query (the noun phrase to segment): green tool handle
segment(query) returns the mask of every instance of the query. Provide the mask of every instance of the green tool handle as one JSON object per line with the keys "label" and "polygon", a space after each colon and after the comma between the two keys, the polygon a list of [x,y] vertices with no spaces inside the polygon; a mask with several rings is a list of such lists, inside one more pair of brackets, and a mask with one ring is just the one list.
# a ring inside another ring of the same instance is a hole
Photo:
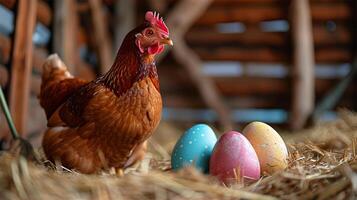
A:
{"label": "green tool handle", "polygon": [[4,113],[8,124],[12,135],[13,139],[18,139],[20,138],[15,127],[8,107],[6,101],[2,88],[0,86],[0,104],[2,109]]}

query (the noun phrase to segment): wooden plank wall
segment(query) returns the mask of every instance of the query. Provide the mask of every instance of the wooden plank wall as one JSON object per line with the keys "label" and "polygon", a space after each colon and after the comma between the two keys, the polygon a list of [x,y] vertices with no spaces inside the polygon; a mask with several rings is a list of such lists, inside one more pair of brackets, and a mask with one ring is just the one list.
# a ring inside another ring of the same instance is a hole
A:
{"label": "wooden plank wall", "polygon": [[32,71],[32,64],[33,56],[32,58],[33,46],[32,39],[33,33],[35,29],[36,21],[37,0],[19,0],[16,10],[14,40],[14,44],[12,52],[11,69],[11,76],[9,100],[11,114],[13,118],[15,126],[20,134],[24,134],[26,132],[26,128],[28,113],[28,109],[30,94],[30,82]]}
{"label": "wooden plank wall", "polygon": [[[240,77],[211,77],[231,108],[279,108],[290,111],[292,99],[292,75],[291,77],[293,48],[291,32],[291,17],[288,12],[292,2],[284,0],[215,0],[211,6],[194,25],[186,36],[187,41],[204,61],[229,61],[245,63],[280,64],[286,67],[289,73],[285,78],[251,77],[244,75]],[[353,55],[352,48],[353,34],[351,0],[310,0],[309,4],[312,21],[312,31],[314,50],[314,59],[317,65],[326,65],[330,64],[338,66],[343,63],[352,63]],[[186,78],[185,74],[180,67],[168,62],[166,66],[158,66],[164,92],[164,104],[169,107],[190,108],[204,108],[202,101],[197,96],[191,82]],[[338,82],[339,78],[318,78],[314,80],[315,101],[319,100]],[[260,23],[274,20],[285,20],[289,26],[287,32],[265,32],[260,28]],[[356,92],[356,87],[351,84],[348,88],[338,106],[345,107],[352,109],[356,107],[353,96]],[[222,23],[233,23],[244,24],[245,31],[238,33],[224,33],[219,31],[218,25]],[[175,4],[178,0],[170,0],[171,4]],[[186,97],[179,97],[183,93]],[[174,79],[165,77],[176,77]]]}

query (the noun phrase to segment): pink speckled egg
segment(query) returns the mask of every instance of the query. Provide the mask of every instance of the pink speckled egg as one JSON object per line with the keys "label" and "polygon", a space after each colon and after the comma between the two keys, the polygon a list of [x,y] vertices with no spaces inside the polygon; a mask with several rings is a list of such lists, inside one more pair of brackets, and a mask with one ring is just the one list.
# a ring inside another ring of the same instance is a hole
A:
{"label": "pink speckled egg", "polygon": [[212,175],[218,177],[222,181],[226,183],[230,183],[235,182],[241,178],[253,180],[256,180],[260,178],[260,167],[258,158],[256,153],[254,149],[247,139],[240,133],[234,131],[230,131],[221,136],[219,140],[214,147],[212,155],[210,161],[210,168],[209,173]]}

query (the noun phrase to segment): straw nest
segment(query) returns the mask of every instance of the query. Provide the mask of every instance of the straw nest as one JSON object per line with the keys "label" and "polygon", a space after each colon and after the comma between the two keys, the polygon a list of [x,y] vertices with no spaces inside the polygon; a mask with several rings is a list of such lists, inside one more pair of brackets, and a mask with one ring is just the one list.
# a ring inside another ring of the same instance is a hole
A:
{"label": "straw nest", "polygon": [[229,187],[222,185],[212,177],[203,175],[191,168],[185,169],[177,173],[170,172],[170,161],[147,157],[139,167],[127,169],[123,178],[109,172],[98,175],[84,175],[66,169],[60,166],[55,166],[45,162],[38,164],[32,163],[8,153],[3,152],[0,156],[0,199],[240,199],[276,199],[353,199],[357,188],[357,176],[354,171],[357,171],[356,149],[357,135],[357,115],[344,110],[339,120],[330,123],[318,125],[306,131],[288,135],[284,138],[288,144],[290,155],[288,168],[281,172],[268,176],[262,177],[259,181],[252,183],[238,183]]}

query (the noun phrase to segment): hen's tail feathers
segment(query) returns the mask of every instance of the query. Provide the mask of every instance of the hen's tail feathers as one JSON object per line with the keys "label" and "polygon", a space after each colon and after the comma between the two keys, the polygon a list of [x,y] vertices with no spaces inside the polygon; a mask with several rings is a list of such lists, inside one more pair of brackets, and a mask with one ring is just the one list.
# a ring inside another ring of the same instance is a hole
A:
{"label": "hen's tail feathers", "polygon": [[75,78],[70,74],[65,65],[58,56],[57,53],[49,56],[43,65],[42,81],[41,86],[40,94],[39,96],[40,104],[44,109],[46,113],[47,118],[50,118],[52,114],[56,111],[58,107],[64,103],[76,90],[88,82],[81,79]]}
{"label": "hen's tail feathers", "polygon": [[53,54],[48,57],[43,65],[42,82],[41,88],[47,85],[51,82],[58,81],[69,78],[72,78],[72,76],[69,72],[66,66],[62,61],[57,54]]}

